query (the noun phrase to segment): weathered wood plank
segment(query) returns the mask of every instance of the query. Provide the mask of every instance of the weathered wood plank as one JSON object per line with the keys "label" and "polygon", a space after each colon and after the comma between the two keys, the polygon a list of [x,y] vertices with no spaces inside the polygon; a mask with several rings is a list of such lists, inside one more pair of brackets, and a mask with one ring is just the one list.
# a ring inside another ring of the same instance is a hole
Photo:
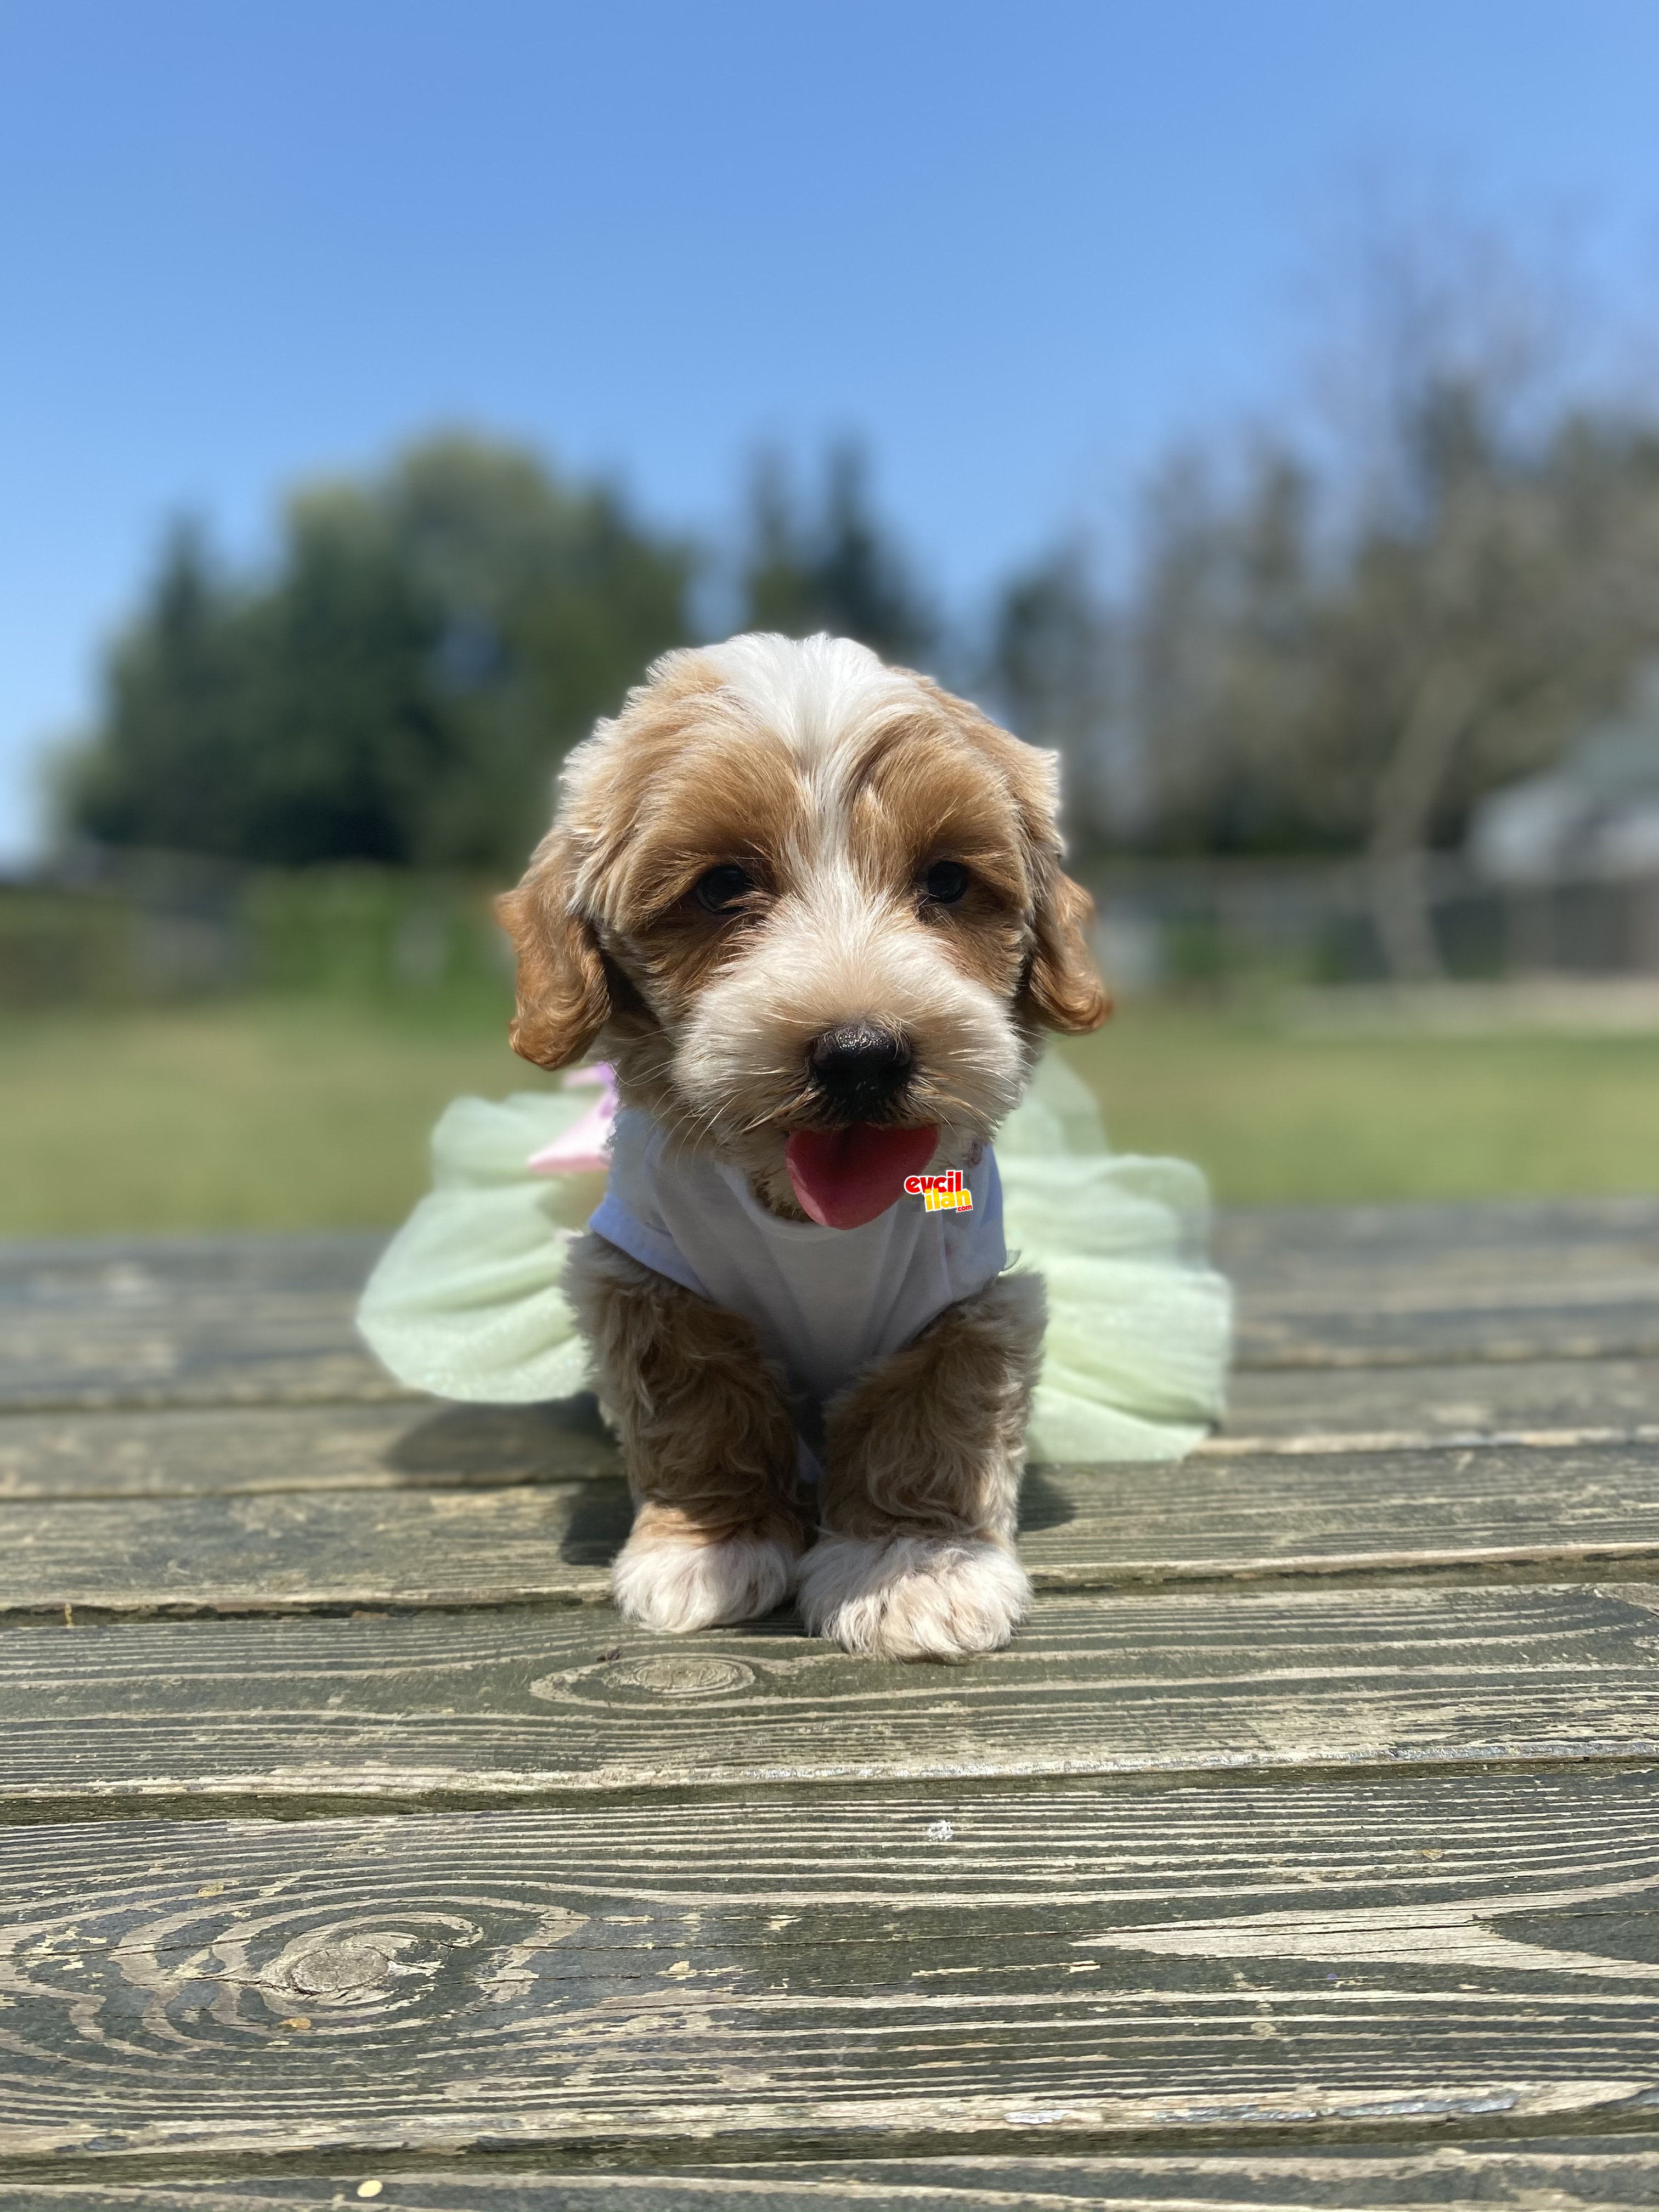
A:
{"label": "weathered wood plank", "polygon": [[[19,1446],[17,1424],[0,1425],[0,1464],[10,1431],[12,1484],[34,1492],[0,1504],[0,1612],[289,1611],[311,1607],[603,1601],[608,1562],[627,1532],[630,1508],[599,1434],[541,1415],[441,1414],[399,1435],[356,1410],[346,1418],[308,1411],[227,1425],[225,1417],[168,1417],[157,1434],[116,1422],[102,1432],[105,1456],[88,1443],[97,1427],[83,1415],[58,1437],[48,1419]],[[1550,1449],[1500,1445],[1347,1455],[1334,1449],[1206,1454],[1179,1466],[1034,1468],[1024,1496],[1022,1553],[1038,1588],[1079,1589],[1146,1582],[1528,1564],[1565,1574],[1605,1572],[1608,1562],[1659,1558],[1659,1440]],[[138,1479],[173,1480],[179,1495],[64,1496],[50,1486],[62,1474],[76,1485],[114,1463]],[[328,1489],[290,1487],[319,1465],[332,1478]],[[388,1488],[392,1479],[425,1486],[441,1473],[464,1486]],[[561,1463],[598,1470],[523,1480]],[[270,1469],[270,1486],[235,1486]],[[225,1468],[226,1495],[204,1488]]]}
{"label": "weathered wood plank", "polygon": [[787,1620],[686,1640],[646,1636],[599,1609],[18,1626],[0,1636],[0,1800],[13,1808],[89,1812],[190,1797],[347,1808],[361,1802],[511,1802],[530,1795],[980,1774],[1009,1777],[1395,1765],[1402,1761],[1543,1761],[1659,1755],[1659,1591],[1633,1583],[1610,1588],[1401,1586],[1042,1600],[1012,1649],[956,1669],[875,1664],[794,1632]]}
{"label": "weathered wood plank", "polygon": [[1643,1296],[1586,1296],[1581,1300],[1491,1297],[1467,1303],[1366,1304],[1361,1297],[1329,1304],[1322,1293],[1310,1294],[1306,1309],[1269,1304],[1246,1293],[1241,1305],[1236,1342],[1236,1365],[1244,1370],[1334,1367],[1416,1367],[1434,1364],[1613,1359],[1651,1360],[1659,1357],[1659,1305]]}
{"label": "weathered wood plank", "polygon": [[1620,1431],[1638,1434],[1659,1428],[1659,1361],[1595,1358],[1392,1366],[1248,1370],[1234,1373],[1229,1386],[1229,1413],[1219,1439],[1200,1449],[1231,1450],[1240,1439],[1329,1437],[1344,1439],[1350,1449],[1380,1437],[1426,1442],[1544,1433],[1558,1437]]}
{"label": "weathered wood plank", "polygon": [[825,2206],[939,2208],[939,2212],[1006,2212],[1006,2208],[1109,2204],[1126,2208],[1171,2206],[1171,2212],[1369,2212],[1431,2205],[1438,2212],[1607,2212],[1610,2207],[1650,2207],[1659,2199],[1659,2148],[1653,2136],[1597,2136],[1545,2143],[1472,2139],[1413,2150],[1304,2149],[1170,2155],[1001,2155],[714,2163],[666,2171],[515,2170],[479,2160],[432,2166],[358,2159],[323,2172],[143,2183],[106,2181],[0,2183],[0,2212],[71,2206],[77,2212],[310,2212],[376,2202],[387,2212],[706,2212],[726,2205],[757,2212],[823,2212]]}
{"label": "weathered wood plank", "polygon": [[[1241,1286],[1240,1363],[1245,1369],[1577,1358],[1659,1358],[1659,1199],[1464,1207],[1274,1209],[1222,1218],[1217,1251]],[[26,1407],[369,1401],[402,1395],[355,1340],[349,1316],[381,1239],[342,1236],[44,1243],[0,1247],[0,1404]]]}
{"label": "weathered wood plank", "polygon": [[2,1839],[0,2149],[13,2158],[65,2153],[242,2154],[635,2146],[659,2155],[714,2137],[728,2158],[811,2142],[848,2151],[1051,2153],[1157,2133],[1188,2154],[1242,2127],[1347,2140],[1368,2130],[1651,2125],[1659,2100],[1659,1825],[1650,1772],[1565,1772],[1172,1790],[1071,1785],[996,1791],[957,1780],[896,1791],[629,1802],[542,1814],[289,1824],[149,1823],[11,1830]]}
{"label": "weathered wood plank", "polygon": [[538,1407],[440,1406],[428,1400],[388,1404],[65,1412],[0,1416],[0,1501],[185,1497],[361,1489],[510,1486],[524,1483],[603,1478],[620,1480],[620,1458],[589,1397]]}
{"label": "weathered wood plank", "polygon": [[1212,1232],[1218,1262],[1263,1294],[1304,1289],[1310,1271],[1360,1285],[1381,1273],[1390,1282],[1415,1283],[1432,1275],[1451,1288],[1502,1283],[1515,1273],[1553,1275],[1568,1283],[1635,1274],[1648,1281],[1659,1261],[1659,1193],[1626,1197],[1495,1200],[1455,1203],[1392,1201],[1377,1205],[1237,1207],[1220,1211]]}
{"label": "weathered wood plank", "polygon": [[0,1245],[0,1403],[17,1407],[112,1404],[232,1403],[403,1396],[356,1340],[352,1322],[357,1295],[384,1238],[354,1234],[305,1237],[57,1241]]}
{"label": "weathered wood plank", "polygon": [[[534,1407],[439,1407],[429,1401],[252,1407],[76,1410],[0,1416],[0,1500],[95,1499],[379,1488],[489,1487],[619,1476],[619,1461],[590,1397]],[[1239,1375],[1233,1382],[1233,1414],[1219,1436],[1200,1447],[1200,1456],[1226,1458],[1291,1449],[1338,1461],[1346,1451],[1471,1446],[1512,1437],[1551,1449],[1603,1440],[1659,1444],[1659,1363],[1565,1362],[1416,1370],[1320,1370]],[[1131,1496],[1144,1478],[1131,1470],[1103,1471],[1100,1486]],[[1050,1468],[1039,1480],[1066,1492],[1071,1473]]]}
{"label": "weathered wood plank", "polygon": [[1240,1285],[1239,1365],[1255,1368],[1603,1357],[1650,1358],[1659,1353],[1659,1198],[1624,1200],[1243,1211],[1222,1216],[1216,1229],[1216,1256]]}
{"label": "weathered wood plank", "polygon": [[1295,1573],[1420,1572],[1430,1567],[1534,1563],[1556,1570],[1595,1571],[1595,1561],[1650,1558],[1659,1527],[1659,1434],[1650,1443],[1542,1447],[1498,1444],[1354,1454],[1340,1449],[1233,1451],[1219,1438],[1214,1449],[1175,1466],[1033,1468],[1023,1503],[1022,1550],[1035,1580],[1042,1589]]}
{"label": "weathered wood plank", "polygon": [[496,1489],[272,1491],[234,1495],[9,1504],[0,1508],[0,1611],[60,1613],[65,1606],[122,1612],[217,1610],[265,1612],[371,1605],[492,1606],[545,1600],[597,1603],[607,1595],[606,1564],[627,1533],[630,1510],[623,1485],[611,1474],[595,1481],[562,1481]]}

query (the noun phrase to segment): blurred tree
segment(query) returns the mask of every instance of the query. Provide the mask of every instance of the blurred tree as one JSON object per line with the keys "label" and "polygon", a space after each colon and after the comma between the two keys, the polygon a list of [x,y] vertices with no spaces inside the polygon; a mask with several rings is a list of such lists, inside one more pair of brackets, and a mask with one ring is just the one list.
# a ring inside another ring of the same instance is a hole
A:
{"label": "blurred tree", "polygon": [[1151,808],[1159,842],[1178,848],[1225,852],[1304,848],[1348,834],[1326,820],[1303,781],[1296,752],[1304,744],[1319,644],[1316,582],[1309,542],[1311,489],[1302,469],[1286,453],[1258,447],[1237,487],[1224,488],[1197,455],[1179,453],[1166,465],[1149,495],[1146,541],[1130,618],[1133,715],[1143,741]]}
{"label": "blurred tree", "polygon": [[191,532],[174,533],[148,600],[110,657],[100,726],[64,769],[62,806],[67,827],[99,839],[290,865],[353,858],[426,866],[514,867],[545,823],[556,760],[660,651],[685,640],[689,550],[645,532],[608,489],[565,485],[529,453],[453,435],[415,447],[374,479],[308,489],[290,503],[274,573],[258,582],[233,583],[214,570]]}
{"label": "blurred tree", "polygon": [[1402,976],[1432,976],[1440,966],[1430,919],[1425,870],[1429,848],[1462,836],[1472,803],[1488,789],[1537,769],[1613,698],[1659,634],[1659,441],[1636,426],[1565,421],[1538,447],[1507,443],[1480,392],[1454,388],[1425,393],[1420,509],[1410,527],[1380,519],[1354,544],[1344,590],[1329,608],[1319,690],[1325,751],[1345,732],[1351,758],[1367,770],[1362,833],[1370,860],[1373,911],[1389,968]]}
{"label": "blurred tree", "polygon": [[1083,549],[1073,544],[1060,547],[1006,582],[994,607],[985,689],[1006,724],[1027,741],[1060,751],[1066,767],[1066,823],[1075,845],[1119,835],[1135,799],[1127,788],[1117,680],[1117,636],[1114,617],[1093,584]]}
{"label": "blurred tree", "polygon": [[1365,240],[1325,373],[1340,398],[1334,439],[1269,440],[1231,477],[1188,456],[1156,483],[1129,621],[1134,708],[1160,843],[1215,850],[1358,846],[1367,854],[1376,927],[1391,969],[1401,975],[1431,975],[1439,966],[1426,890],[1429,850],[1457,837],[1480,793],[1534,768],[1613,698],[1659,635],[1659,430],[1616,406],[1577,404],[1551,341],[1548,286],[1485,235],[1443,226],[1430,234],[1386,228]]}
{"label": "blurred tree", "polygon": [[803,509],[786,465],[775,453],[763,453],[755,465],[750,489],[748,540],[743,570],[744,627],[802,637],[821,631],[857,639],[887,659],[905,662],[917,658],[933,640],[937,629],[903,558],[870,506],[866,457],[855,444],[833,447],[825,457],[822,495],[816,512]]}
{"label": "blurred tree", "polygon": [[173,803],[189,820],[189,848],[216,852],[236,851],[241,835],[243,764],[232,732],[240,725],[244,672],[251,643],[246,607],[211,565],[198,532],[182,524],[168,533],[144,614],[117,644],[106,669],[105,731],[119,727],[119,746],[98,739],[57,764],[64,810],[75,828],[112,843],[148,843],[164,810],[155,803],[158,791],[175,793]]}

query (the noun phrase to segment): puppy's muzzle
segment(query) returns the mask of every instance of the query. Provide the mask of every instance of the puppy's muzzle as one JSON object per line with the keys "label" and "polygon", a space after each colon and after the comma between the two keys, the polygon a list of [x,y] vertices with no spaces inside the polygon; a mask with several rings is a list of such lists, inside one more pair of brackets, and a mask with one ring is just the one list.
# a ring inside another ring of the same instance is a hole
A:
{"label": "puppy's muzzle", "polygon": [[835,1122],[880,1121],[892,1117],[910,1079],[914,1056],[908,1038],[873,1023],[860,1021],[832,1027],[815,1039],[807,1052],[808,1075],[814,1100]]}

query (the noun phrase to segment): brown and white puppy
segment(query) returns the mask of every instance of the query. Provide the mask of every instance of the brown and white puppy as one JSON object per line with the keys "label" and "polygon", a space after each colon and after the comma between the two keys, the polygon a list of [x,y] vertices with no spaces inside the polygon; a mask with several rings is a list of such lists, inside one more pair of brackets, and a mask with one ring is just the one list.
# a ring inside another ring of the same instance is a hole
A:
{"label": "brown and white puppy", "polygon": [[[1091,1031],[1109,1010],[1085,944],[1090,901],[1061,870],[1054,758],[1015,739],[963,700],[846,641],[754,635],[668,655],[565,765],[556,823],[501,911],[519,956],[515,1050],[550,1070],[598,1049],[615,1066],[623,1104],[653,1117],[677,1144],[739,1168],[770,1214],[803,1222],[801,1160],[852,1121],[912,1152],[934,1131],[932,1167],[968,1164],[1019,1098],[1045,1030]],[[658,1630],[685,1630],[764,1614],[796,1583],[807,1626],[854,1650],[890,1657],[957,1658],[1006,1644],[1030,1598],[1013,1547],[1025,1424],[1045,1317],[1039,1278],[1000,1274],[859,1376],[820,1410],[823,1478],[815,1499],[796,1485],[799,1407],[748,1320],[710,1303],[590,1232],[573,1248],[564,1279],[590,1344],[595,1386],[618,1431],[637,1514],[612,1581],[623,1614]]]}

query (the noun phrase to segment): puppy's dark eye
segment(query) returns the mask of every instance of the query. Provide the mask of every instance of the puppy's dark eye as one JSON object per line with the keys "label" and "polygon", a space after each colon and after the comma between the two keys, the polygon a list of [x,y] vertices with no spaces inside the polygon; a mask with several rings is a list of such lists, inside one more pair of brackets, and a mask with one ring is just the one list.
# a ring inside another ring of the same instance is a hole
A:
{"label": "puppy's dark eye", "polygon": [[969,885],[969,871],[963,863],[951,860],[942,860],[934,863],[928,870],[924,880],[925,891],[929,901],[942,905],[954,904],[962,899]]}
{"label": "puppy's dark eye", "polygon": [[753,886],[753,879],[743,866],[733,863],[721,865],[707,872],[694,886],[692,895],[696,903],[708,913],[718,915],[733,913]]}

